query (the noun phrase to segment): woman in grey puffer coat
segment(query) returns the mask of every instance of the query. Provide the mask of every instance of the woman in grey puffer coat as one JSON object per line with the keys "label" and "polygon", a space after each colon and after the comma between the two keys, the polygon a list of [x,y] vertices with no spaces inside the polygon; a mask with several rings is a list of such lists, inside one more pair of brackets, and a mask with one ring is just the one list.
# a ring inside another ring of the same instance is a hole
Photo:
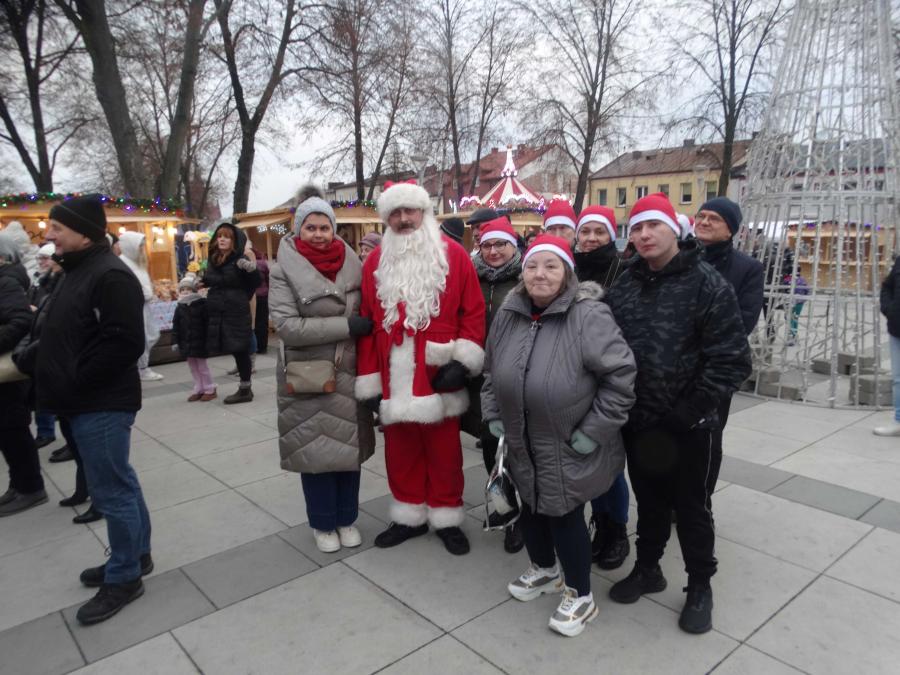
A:
{"label": "woman in grey puffer coat", "polygon": [[[319,198],[313,197],[301,203],[296,212],[294,232],[280,240],[277,262],[270,270],[269,311],[283,345],[276,368],[279,440],[282,469],[300,472],[309,521],[319,549],[326,553],[361,545],[361,536],[353,524],[357,518],[361,463],[373,453],[375,440],[371,413],[358,404],[354,397],[356,366],[355,337],[371,333],[372,321],[359,316],[361,264],[356,254],[335,232],[335,218],[331,205]],[[284,362],[323,360],[336,362],[336,389],[333,393],[291,394],[285,390]]]}
{"label": "woman in grey puffer coat", "polygon": [[522,511],[523,533],[532,566],[507,588],[520,601],[564,588],[555,558],[561,563],[565,582],[563,599],[549,626],[564,635],[576,636],[597,613],[590,590],[591,543],[584,517],[584,504],[607,491],[626,463],[620,431],[634,402],[633,386],[636,370],[634,358],[602,298],[602,289],[591,281],[578,285],[570,246],[561,238],[541,234],[527,251],[523,263],[523,282],[509,296],[495,318],[486,347],[485,380],[482,392],[482,415],[495,435],[505,434],[510,470],[525,504]]}

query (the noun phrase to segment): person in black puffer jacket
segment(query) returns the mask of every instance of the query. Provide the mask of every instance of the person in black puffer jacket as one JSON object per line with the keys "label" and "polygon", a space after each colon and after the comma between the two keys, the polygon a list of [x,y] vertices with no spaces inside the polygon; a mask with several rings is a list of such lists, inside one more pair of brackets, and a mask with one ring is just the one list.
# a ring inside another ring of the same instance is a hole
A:
{"label": "person in black puffer jacket", "polygon": [[[0,449],[9,468],[9,488],[0,498],[0,516],[8,516],[45,503],[48,499],[41,474],[36,444],[30,430],[31,415],[26,403],[29,384],[26,380],[0,383]],[[21,263],[17,243],[5,233],[0,233],[0,354],[9,354],[28,333],[33,318],[26,294],[29,288],[28,274]]]}
{"label": "person in black puffer jacket", "polygon": [[245,233],[230,222],[225,221],[217,227],[211,239],[208,264],[202,283],[209,289],[207,297],[208,324],[207,333],[207,344],[209,355],[233,354],[240,377],[239,391],[223,399],[225,404],[234,404],[252,401],[251,377],[252,365],[250,354],[252,326],[250,306],[250,299],[262,281],[252,253],[248,256],[244,253],[247,241]]}
{"label": "person in black puffer jacket", "polygon": [[179,296],[173,319],[173,335],[178,352],[188,363],[194,383],[192,394],[187,398],[189,402],[214,400],[217,396],[215,384],[207,363],[207,326],[208,322],[207,301],[196,289],[198,282],[193,276],[186,276],[178,285]]}
{"label": "person in black puffer jacket", "polygon": [[890,423],[876,427],[873,431],[876,435],[885,436],[900,436],[900,256],[894,260],[892,268],[888,276],[883,281],[880,292],[880,311],[887,319],[887,327],[889,336],[893,385],[894,420]]}
{"label": "person in black puffer jacket", "polygon": [[683,630],[697,634],[711,629],[712,593],[709,582],[716,570],[713,521],[706,479],[712,458],[712,432],[717,428],[717,408],[722,400],[732,395],[751,371],[751,355],[736,297],[729,283],[701,258],[697,240],[678,241],[680,228],[672,205],[664,194],[659,193],[637,200],[630,215],[631,236],[640,257],[614,284],[608,295],[608,303],[636,359],[638,369],[635,388],[637,398],[624,432],[629,474],[637,502],[638,516],[635,567],[627,578],[612,586],[610,598],[621,603],[636,602],[643,593],[660,592],[667,584],[658,565],[671,531],[671,510],[677,513],[677,531],[688,575],[687,598],[679,623]]}

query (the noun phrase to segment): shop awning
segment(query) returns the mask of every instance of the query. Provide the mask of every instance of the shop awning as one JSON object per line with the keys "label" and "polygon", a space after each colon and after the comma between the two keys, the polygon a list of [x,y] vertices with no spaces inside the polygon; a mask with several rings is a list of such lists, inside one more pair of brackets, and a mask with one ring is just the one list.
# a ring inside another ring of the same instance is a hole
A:
{"label": "shop awning", "polygon": [[256,228],[264,226],[267,227],[279,224],[286,224],[290,222],[292,218],[292,213],[278,214],[253,217],[240,220],[236,225],[242,229]]}

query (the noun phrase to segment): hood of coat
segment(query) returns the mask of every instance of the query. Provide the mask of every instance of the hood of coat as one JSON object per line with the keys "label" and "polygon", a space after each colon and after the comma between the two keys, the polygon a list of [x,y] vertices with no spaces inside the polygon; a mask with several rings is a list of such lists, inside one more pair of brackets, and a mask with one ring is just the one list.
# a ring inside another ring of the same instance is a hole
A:
{"label": "hood of coat", "polygon": [[141,249],[145,247],[145,235],[135,232],[123,232],[119,238],[119,245],[123,257],[132,262],[138,263]]}
{"label": "hood of coat", "polygon": [[236,255],[239,257],[243,254],[247,241],[247,236],[243,230],[228,222],[223,222],[214,231],[210,240],[210,255],[215,249],[215,244],[219,231],[224,228],[231,229],[235,243],[234,251],[229,257],[229,259]]}

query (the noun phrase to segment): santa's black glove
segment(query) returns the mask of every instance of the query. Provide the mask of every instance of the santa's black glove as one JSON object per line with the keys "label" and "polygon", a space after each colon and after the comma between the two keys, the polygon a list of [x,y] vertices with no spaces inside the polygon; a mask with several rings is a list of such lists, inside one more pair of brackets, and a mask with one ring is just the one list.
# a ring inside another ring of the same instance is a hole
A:
{"label": "santa's black glove", "polygon": [[377,395],[377,396],[366,399],[360,402],[362,405],[373,413],[378,416],[380,408],[380,403],[383,397],[381,395]]}
{"label": "santa's black glove", "polygon": [[348,320],[349,333],[351,337],[356,337],[367,336],[371,334],[374,327],[374,323],[370,318],[359,316],[350,316]]}
{"label": "santa's black glove", "polygon": [[440,367],[431,382],[433,389],[437,392],[445,392],[457,390],[464,387],[466,378],[468,371],[459,361],[451,360],[450,362]]}

